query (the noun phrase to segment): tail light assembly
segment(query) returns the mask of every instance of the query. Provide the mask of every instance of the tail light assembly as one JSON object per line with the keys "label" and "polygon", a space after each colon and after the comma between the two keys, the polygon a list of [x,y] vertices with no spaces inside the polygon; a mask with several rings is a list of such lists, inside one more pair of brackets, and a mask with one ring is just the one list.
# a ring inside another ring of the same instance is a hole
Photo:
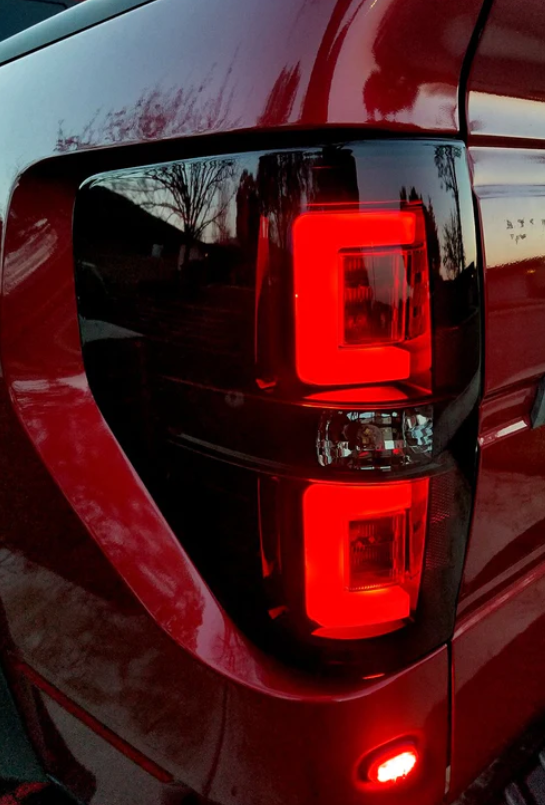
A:
{"label": "tail light assembly", "polygon": [[[91,388],[107,421],[208,584],[239,625],[263,648],[300,667],[375,676],[402,667],[446,641],[451,634],[471,511],[475,467],[476,407],[480,391],[480,315],[476,247],[469,180],[463,145],[448,141],[390,141],[339,143],[188,159],[103,174],[89,179],[78,193],[74,228],[76,280],[84,360]],[[418,756],[408,750],[379,764],[373,772],[378,783],[409,774]]]}

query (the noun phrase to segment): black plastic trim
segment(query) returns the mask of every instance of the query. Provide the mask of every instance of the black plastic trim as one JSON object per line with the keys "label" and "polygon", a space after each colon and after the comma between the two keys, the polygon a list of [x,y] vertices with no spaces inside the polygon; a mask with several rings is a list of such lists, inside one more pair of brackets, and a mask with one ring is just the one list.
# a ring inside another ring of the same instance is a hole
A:
{"label": "black plastic trim", "polygon": [[545,424],[545,377],[543,377],[539,383],[534,403],[531,414],[531,425],[533,429],[541,427]]}
{"label": "black plastic trim", "polygon": [[[541,716],[530,724],[524,733],[517,738],[516,742],[506,748],[451,805],[513,805],[519,801],[522,805],[545,805],[545,791],[543,787],[543,771],[545,767],[545,752],[543,748],[545,740],[545,722]],[[539,769],[539,775],[534,776]]]}
{"label": "black plastic trim", "polygon": [[23,782],[47,782],[47,778],[43,770],[27,736],[23,723],[16,706],[3,670],[0,665],[0,779],[11,779]]}
{"label": "black plastic trim", "polygon": [[493,0],[483,0],[482,5],[475,26],[474,30],[464,57],[460,77],[458,97],[459,129],[461,138],[467,143],[469,134],[467,108],[467,96],[470,72],[479,44],[482,35],[484,31],[493,2]]}

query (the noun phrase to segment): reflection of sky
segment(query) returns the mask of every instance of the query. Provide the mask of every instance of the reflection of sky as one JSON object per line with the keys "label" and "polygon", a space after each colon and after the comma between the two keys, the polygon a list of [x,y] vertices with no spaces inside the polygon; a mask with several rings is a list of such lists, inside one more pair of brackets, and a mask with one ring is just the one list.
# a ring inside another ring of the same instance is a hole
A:
{"label": "reflection of sky", "polygon": [[[187,0],[158,0],[128,13],[0,68],[0,95],[3,104],[0,119],[0,217],[17,173],[26,169],[28,164],[53,155],[60,130],[68,138],[80,138],[87,147],[111,143],[112,131],[107,129],[113,118],[122,120],[113,133],[119,143],[157,138],[157,134],[138,118],[138,110],[148,100],[153,99],[151,114],[173,116],[159,135],[164,138],[256,126],[281,71],[299,70],[300,80],[295,90],[289,123],[298,120],[309,78],[334,4],[317,0],[281,0],[243,5],[239,0],[209,0],[205,3],[192,3]],[[374,63],[371,44],[393,0],[371,0],[361,3],[347,3],[346,14],[339,24],[347,26],[347,37],[335,66],[329,104],[329,122],[354,122],[362,119],[361,88]],[[361,81],[346,82],[346,75],[361,75]],[[136,47],[131,43],[144,41],[146,46]],[[240,13],[243,6],[244,19],[241,25]]]}
{"label": "reflection of sky", "polygon": [[[509,194],[502,196],[481,198],[481,213],[483,218],[487,267],[492,268],[496,266],[526,261],[538,257],[542,260],[545,253],[545,195],[518,196]],[[535,267],[529,266],[529,270],[535,272]]]}
{"label": "reflection of sky", "polygon": [[[405,189],[408,194],[414,186],[426,206],[432,200],[438,235],[440,242],[454,207],[454,196],[452,191],[445,190],[443,181],[434,162],[435,146],[431,144],[406,145],[385,142],[381,143],[363,143],[348,147],[354,155],[361,202],[399,201],[401,189]],[[183,219],[172,212],[172,197],[167,190],[159,186],[152,192],[144,192],[140,189],[145,172],[138,170],[113,176],[104,182],[106,186],[144,208],[150,213],[183,231]],[[245,169],[252,177],[257,178],[259,153],[244,155],[227,156],[235,164],[235,175],[229,182],[227,197],[231,199],[223,224],[229,237],[235,237],[237,209],[236,196],[241,174]],[[460,208],[463,218],[463,227],[473,228],[472,207],[468,181],[463,181],[463,162],[465,158],[461,149],[458,164],[461,169],[459,179]],[[222,198],[218,188],[210,207],[204,210],[204,217],[210,218],[219,205],[225,203],[225,193]],[[210,242],[217,238],[218,230],[215,223],[210,223],[202,237],[203,242]],[[468,262],[475,258],[472,252],[465,255]]]}
{"label": "reflection of sky", "polygon": [[[431,197],[440,243],[446,225],[453,208],[454,193],[445,191],[437,169],[434,164],[434,145],[421,143],[417,145],[386,143],[357,146],[354,153],[369,154],[369,159],[358,161],[358,180],[360,195],[369,200],[384,200],[399,201],[400,188],[404,187],[408,194],[413,186],[418,194],[422,196],[423,204],[428,205]],[[462,214],[462,227],[469,233],[474,229],[473,210],[469,182],[463,181],[465,156],[462,149],[462,154],[458,161],[459,179],[460,210]],[[465,258],[470,262],[475,256],[468,253]]]}
{"label": "reflection of sky", "polygon": [[[485,243],[485,254],[487,267],[510,264],[537,258],[543,259],[545,252],[545,156],[542,150],[520,148],[514,149],[496,148],[472,148],[472,155],[475,191],[480,203]],[[532,272],[535,267],[528,266]]]}
{"label": "reflection of sky", "polygon": [[[118,174],[104,180],[103,185],[126,198],[135,204],[140,205],[149,213],[183,231],[184,225],[182,215],[172,214],[172,196],[168,190],[159,187],[152,193],[143,192],[139,188],[140,179],[146,176],[144,171],[132,171],[127,174]],[[236,234],[236,219],[237,213],[236,196],[242,172],[246,170],[255,178],[257,174],[258,160],[258,154],[246,154],[226,157],[233,160],[235,167],[235,175],[229,182],[227,190],[227,198],[232,199],[226,209],[226,218],[222,223],[227,231],[229,237],[234,238]],[[213,217],[219,206],[225,203],[218,189],[214,194],[211,206],[204,211],[204,218]],[[212,242],[218,235],[216,223],[212,222],[204,230],[202,238],[203,242]]]}
{"label": "reflection of sky", "polygon": [[[527,141],[531,139],[544,140],[545,124],[545,105],[542,101],[526,98],[516,98],[485,92],[471,91],[469,95],[469,115],[472,131],[481,134],[490,134],[507,138],[520,138]],[[540,42],[540,62],[543,60],[542,46]],[[505,36],[505,44],[509,44],[509,39]]]}

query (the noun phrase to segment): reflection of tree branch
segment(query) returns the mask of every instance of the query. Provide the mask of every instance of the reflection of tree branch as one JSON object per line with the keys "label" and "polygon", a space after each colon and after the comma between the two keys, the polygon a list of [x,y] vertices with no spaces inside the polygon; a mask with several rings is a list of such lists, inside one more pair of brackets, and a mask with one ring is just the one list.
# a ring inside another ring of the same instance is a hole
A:
{"label": "reflection of tree branch", "polygon": [[65,152],[95,145],[122,142],[156,140],[172,136],[235,127],[238,121],[229,115],[234,95],[234,88],[230,89],[232,65],[227,71],[220,87],[212,93],[205,92],[214,77],[212,71],[198,84],[167,90],[157,87],[150,89],[131,106],[103,113],[100,108],[95,111],[88,123],[75,134],[66,133],[64,120],[59,121],[56,148],[57,152]]}
{"label": "reflection of tree branch", "polygon": [[[142,203],[149,210],[163,211],[169,210],[181,220],[187,244],[200,239],[208,226],[225,216],[229,204],[234,193],[234,187],[229,195],[225,193],[225,185],[231,183],[234,176],[234,163],[228,159],[217,159],[183,163],[176,163],[154,167],[147,170],[144,177],[144,185],[152,197]],[[157,195],[158,189],[163,191],[158,199]]]}
{"label": "reflection of tree branch", "polygon": [[257,180],[261,198],[266,199],[266,207],[264,211],[268,215],[272,228],[276,233],[278,242],[283,250],[287,247],[290,229],[294,219],[298,214],[303,201],[311,202],[311,193],[312,159],[303,152],[294,152],[289,153],[281,152],[268,154],[260,157]]}
{"label": "reflection of tree branch", "polygon": [[451,280],[456,278],[464,266],[464,257],[463,242],[459,232],[459,220],[457,214],[451,210],[448,221],[443,225],[444,241],[443,246],[444,250],[443,259],[443,263],[447,274],[446,279]]}
{"label": "reflection of tree branch", "polygon": [[296,95],[300,82],[301,76],[300,63],[298,62],[293,68],[284,67],[281,71],[269,95],[263,112],[258,121],[260,126],[265,126],[282,125],[288,121],[292,111]]}
{"label": "reflection of tree branch", "polygon": [[448,222],[443,227],[445,238],[443,264],[447,270],[448,278],[453,279],[465,269],[465,255],[461,222],[459,191],[456,167],[456,160],[461,158],[462,152],[461,146],[447,145],[436,146],[434,159],[438,174],[444,188],[453,194],[455,203],[455,211],[451,212]]}

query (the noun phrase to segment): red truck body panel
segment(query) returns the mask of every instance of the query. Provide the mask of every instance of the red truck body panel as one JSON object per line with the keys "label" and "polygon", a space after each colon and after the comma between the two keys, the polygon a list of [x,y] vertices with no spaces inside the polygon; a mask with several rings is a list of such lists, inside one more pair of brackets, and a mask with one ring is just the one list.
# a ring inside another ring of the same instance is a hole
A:
{"label": "red truck body panel", "polygon": [[541,681],[545,647],[543,640],[545,489],[545,445],[543,428],[532,428],[532,412],[538,382],[545,372],[545,287],[543,261],[545,243],[543,151],[536,141],[544,138],[545,61],[539,36],[545,21],[545,10],[540,2],[515,4],[498,0],[493,4],[472,64],[467,93],[470,156],[483,240],[485,307],[485,394],[481,410],[479,475],[472,528],[459,603],[459,627],[453,642],[454,690],[453,790],[459,792],[486,762],[492,761],[534,719],[542,714],[545,703]]}
{"label": "red truck body panel", "polygon": [[[0,67],[0,227],[3,231],[1,308],[0,601],[5,634],[4,654],[34,742],[47,770],[85,801],[180,802],[187,787],[213,802],[267,805],[400,802],[397,792],[362,792],[354,782],[354,769],[363,754],[401,735],[418,735],[425,749],[423,769],[403,794],[404,804],[437,805],[442,799],[452,763],[454,796],[545,706],[538,669],[543,661],[542,529],[545,518],[543,433],[529,426],[538,378],[545,373],[545,347],[541,341],[545,289],[540,280],[544,230],[539,187],[540,149],[512,151],[521,138],[537,140],[536,129],[501,111],[507,102],[536,104],[541,98],[537,80],[526,90],[528,64],[539,56],[514,37],[504,82],[495,83],[496,65],[504,64],[508,3],[497,0],[481,43],[470,78],[468,118],[485,265],[485,396],[481,412],[479,480],[451,663],[448,646],[394,676],[373,680],[324,682],[290,670],[255,648],[224,612],[188,558],[106,424],[89,389],[83,365],[74,286],[71,212],[82,177],[111,168],[182,156],[197,137],[212,137],[206,148],[236,148],[254,132],[273,138],[282,129],[358,128],[362,131],[460,136],[459,90],[464,62],[482,2],[303,0],[258,4],[241,0],[195,4],[158,0]],[[532,29],[541,10],[532,1],[516,23]],[[516,696],[516,705],[497,706],[504,689]],[[149,770],[130,771],[147,758]],[[497,41],[495,62],[487,42]]]}

